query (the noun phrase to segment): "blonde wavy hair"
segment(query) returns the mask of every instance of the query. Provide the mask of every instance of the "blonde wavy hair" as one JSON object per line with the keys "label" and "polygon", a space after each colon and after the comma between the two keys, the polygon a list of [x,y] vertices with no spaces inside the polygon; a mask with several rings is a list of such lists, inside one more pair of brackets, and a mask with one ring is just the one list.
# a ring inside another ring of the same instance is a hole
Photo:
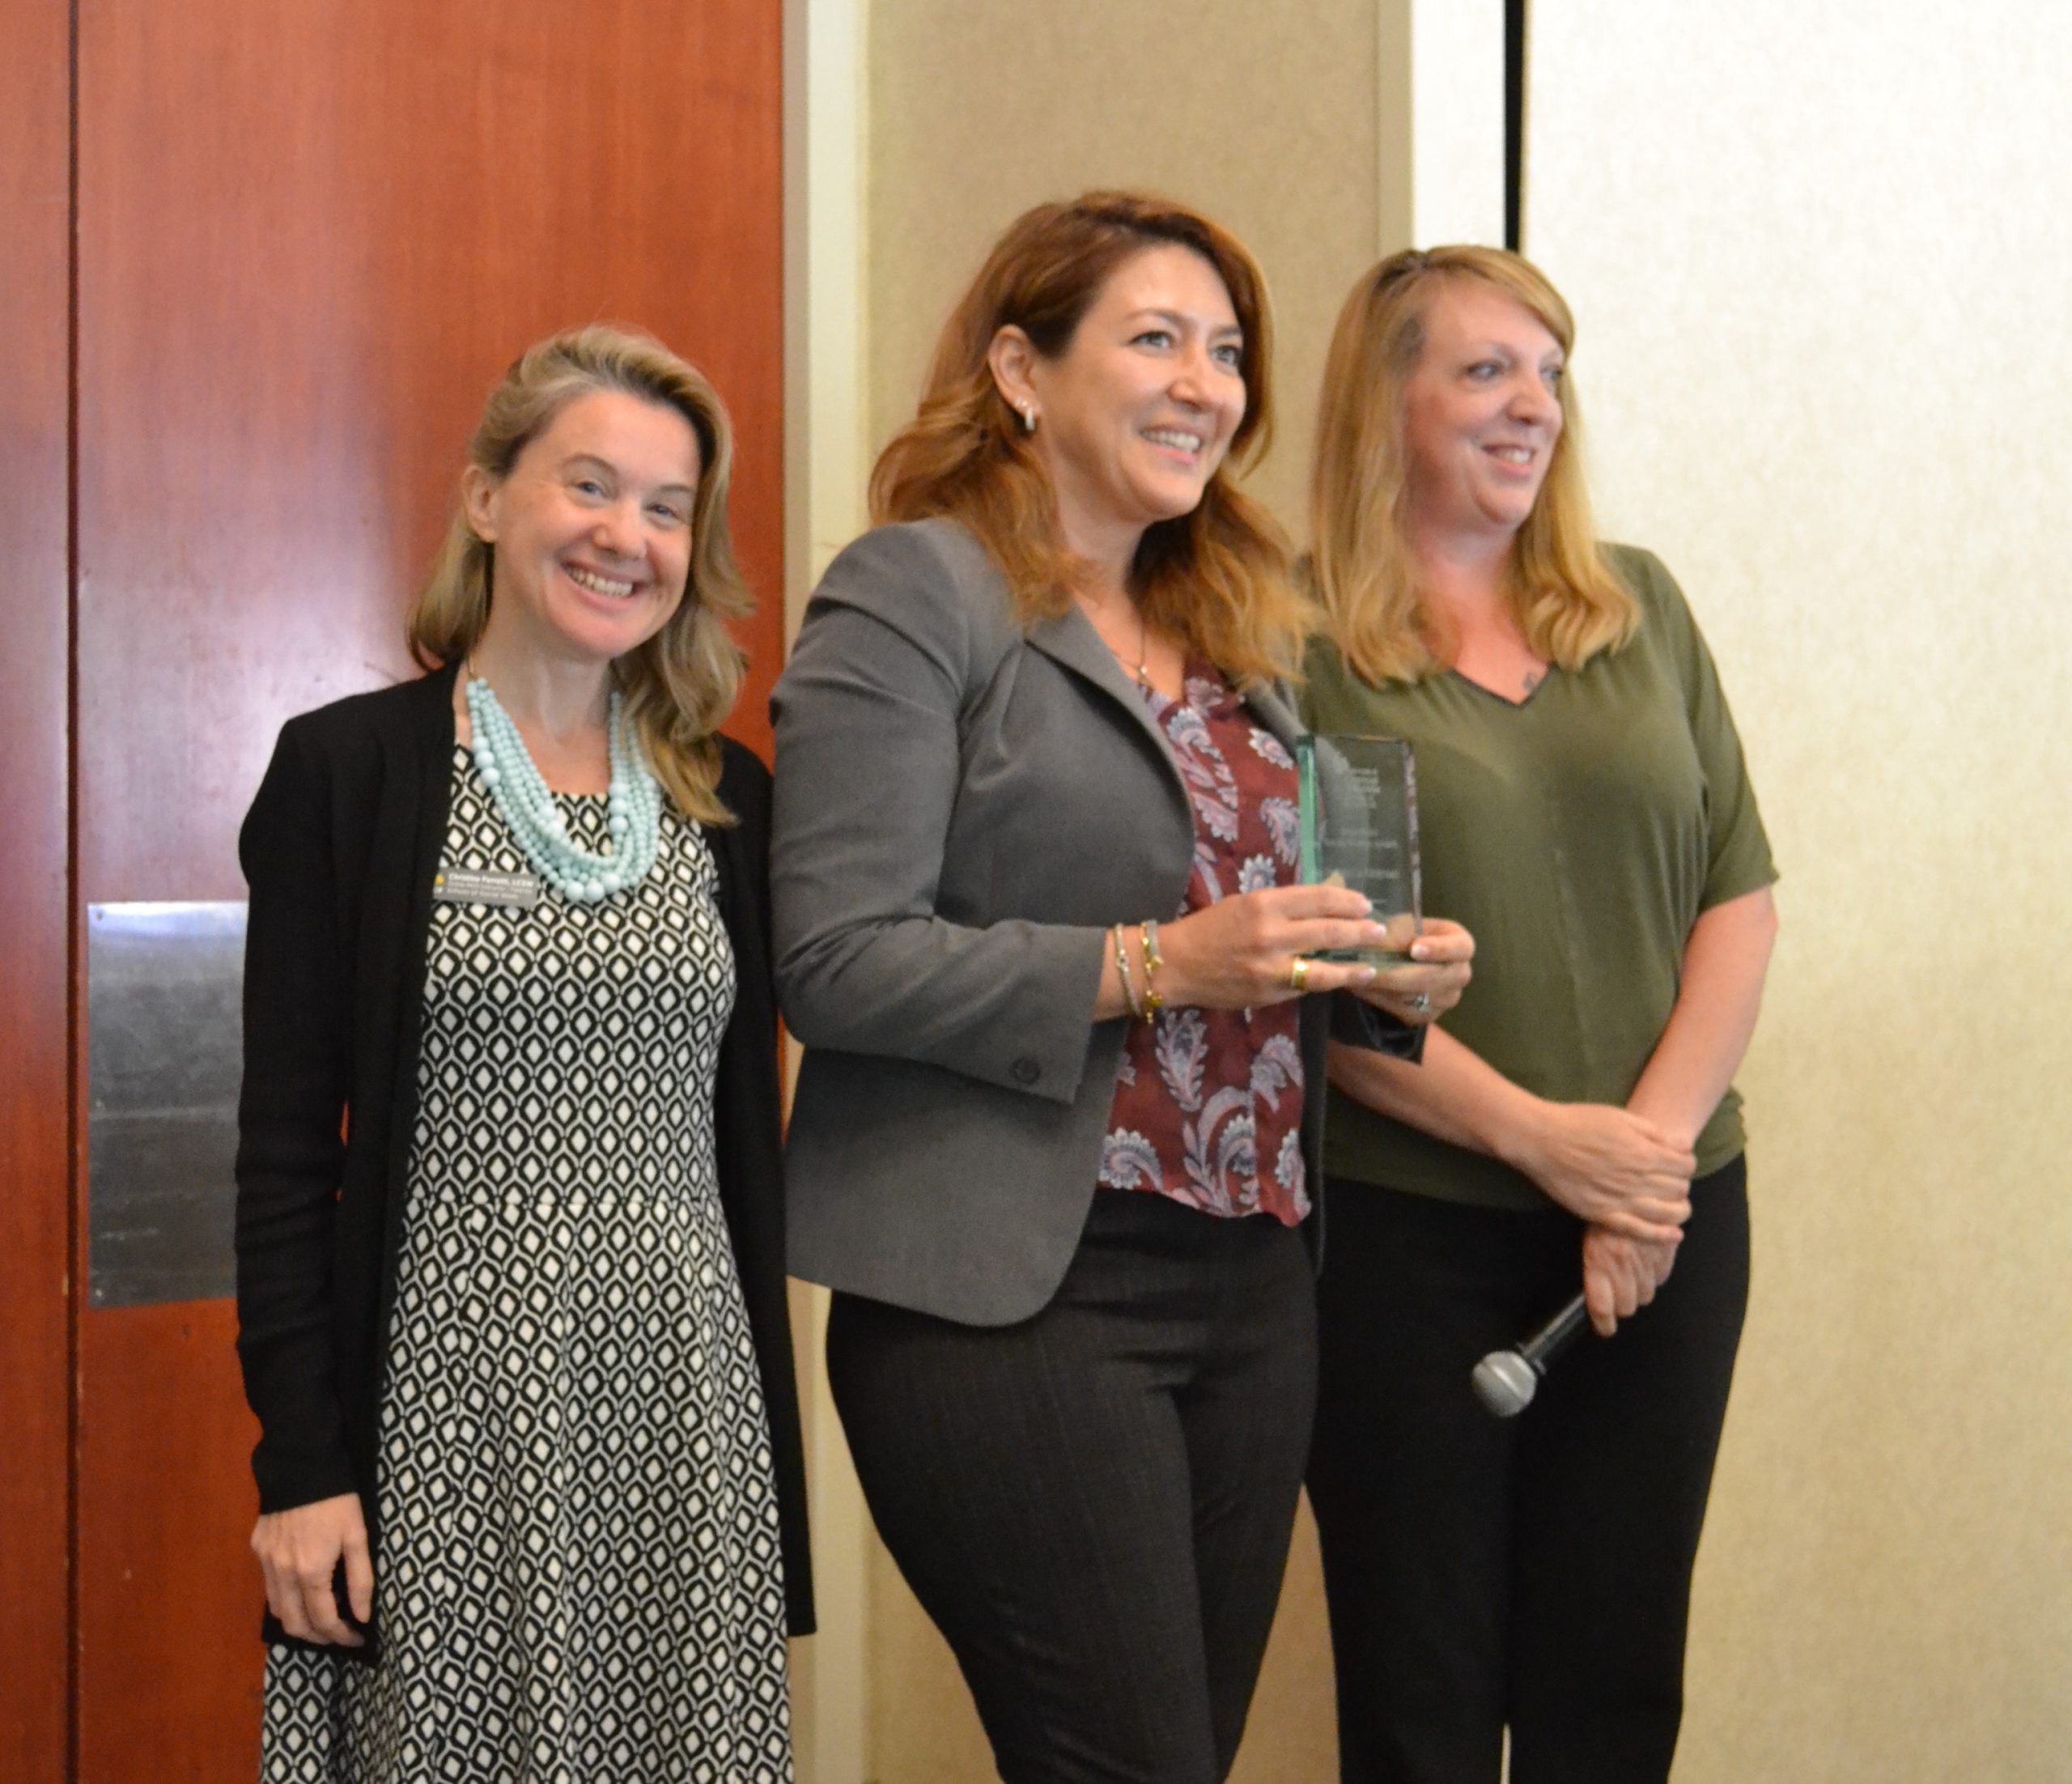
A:
{"label": "blonde wavy hair", "polygon": [[[686,818],[712,823],[732,822],[716,793],[721,758],[715,733],[737,695],[745,661],[726,623],[750,614],[754,604],[735,561],[727,518],[732,451],[731,424],[715,390],[699,372],[652,337],[631,329],[593,325],[557,333],[536,343],[514,361],[489,397],[468,448],[469,463],[499,482],[510,474],[522,452],[571,401],[595,391],[614,391],[677,411],[688,422],[698,442],[700,465],[691,516],[691,550],[685,597],[660,632],[614,664],[628,715],[659,782]],[[483,634],[494,597],[494,549],[472,530],[464,503],[458,508],[406,621],[406,639],[415,661],[427,669],[465,660]]]}
{"label": "blonde wavy hair", "polygon": [[[1348,666],[1369,682],[1418,680],[1445,667],[1454,647],[1443,618],[1424,605],[1407,533],[1406,390],[1425,345],[1425,319],[1433,298],[1451,283],[1478,281],[1524,306],[1569,354],[1576,333],[1570,310],[1543,274],[1518,254],[1483,246],[1448,246],[1396,253],[1361,276],[1342,308],[1328,352],[1319,408],[1311,493],[1311,580],[1327,614],[1329,630]],[[1507,575],[1512,607],[1531,649],[1569,669],[1629,640],[1639,621],[1635,598],[1605,563],[1596,539],[1582,474],[1581,421],[1573,379],[1565,375],[1559,390],[1564,419],[1535,504],[1513,542]]]}
{"label": "blonde wavy hair", "polygon": [[1294,674],[1314,613],[1290,578],[1287,538],[1267,509],[1238,489],[1234,477],[1263,453],[1271,439],[1271,318],[1263,278],[1250,254],[1225,230],[1190,208],[1132,191],[1096,191],[1029,210],[1008,227],[940,333],[916,416],[885,448],[870,478],[871,515],[878,524],[941,516],[957,519],[979,537],[1004,575],[1025,626],[1067,610],[1081,567],[1064,544],[1050,477],[996,382],[987,355],[1002,328],[1019,327],[1042,359],[1061,358],[1104,284],[1127,260],[1149,248],[1175,244],[1202,256],[1221,276],[1242,332],[1240,368],[1248,401],[1227,454],[1193,512],[1148,527],[1132,564],[1131,586],[1147,617],[1244,684]]}

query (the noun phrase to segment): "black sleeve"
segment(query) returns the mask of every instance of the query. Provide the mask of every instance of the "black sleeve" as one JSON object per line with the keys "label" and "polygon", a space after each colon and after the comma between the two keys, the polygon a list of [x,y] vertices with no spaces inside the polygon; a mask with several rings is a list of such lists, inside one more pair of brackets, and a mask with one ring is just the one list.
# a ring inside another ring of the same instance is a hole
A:
{"label": "black sleeve", "polygon": [[1420,1064],[1425,1029],[1424,1026],[1403,1024],[1382,1010],[1344,991],[1331,995],[1330,1037],[1340,1044],[1383,1053]]}
{"label": "black sleeve", "polygon": [[737,1005],[720,1050],[714,1105],[720,1191],[754,1341],[770,1433],[785,1575],[788,1633],[811,1633],[815,1625],[804,1461],[786,1272],[776,998],[772,971],[768,859],[771,788],[769,772],[753,754],[729,741],[719,792],[737,822],[712,839],[720,868],[721,907],[737,962]]}
{"label": "black sleeve", "polygon": [[349,1066],[349,999],[340,934],[329,778],[295,722],[285,728],[240,835],[240,858],[250,890],[244,988],[244,1067],[236,1167],[238,1348],[247,1398],[262,1429],[253,1459],[262,1511],[274,1511],[357,1489],[345,1439],[333,1352],[333,1238],[343,1162]]}

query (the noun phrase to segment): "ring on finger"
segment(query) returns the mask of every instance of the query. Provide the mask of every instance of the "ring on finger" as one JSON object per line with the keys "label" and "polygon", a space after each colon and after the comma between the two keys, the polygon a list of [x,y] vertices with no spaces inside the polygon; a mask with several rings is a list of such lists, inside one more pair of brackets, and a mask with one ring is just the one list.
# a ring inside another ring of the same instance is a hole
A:
{"label": "ring on finger", "polygon": [[1412,995],[1408,1000],[1410,1008],[1419,1015],[1429,1015],[1433,1008],[1429,993],[1421,991]]}
{"label": "ring on finger", "polygon": [[1298,954],[1293,958],[1288,974],[1287,982],[1290,989],[1297,994],[1301,996],[1306,991],[1311,962],[1307,958]]}

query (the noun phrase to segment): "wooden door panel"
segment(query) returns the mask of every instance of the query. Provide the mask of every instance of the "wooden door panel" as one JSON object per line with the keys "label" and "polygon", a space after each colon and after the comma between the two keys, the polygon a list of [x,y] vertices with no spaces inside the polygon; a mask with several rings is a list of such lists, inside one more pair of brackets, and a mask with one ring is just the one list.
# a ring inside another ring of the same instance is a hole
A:
{"label": "wooden door panel", "polygon": [[78,1779],[100,1784],[159,1780],[241,1781],[256,1778],[261,1647],[257,1637],[262,1597],[246,1544],[254,1506],[244,1463],[257,1429],[241,1399],[231,1349],[236,1325],[231,1302],[223,1300],[89,1310],[82,1319],[79,1374],[78,1543],[80,1566]]}
{"label": "wooden door panel", "polygon": [[[398,618],[448,512],[461,448],[485,390],[516,346],[558,325],[609,316],[644,323],[708,368],[736,412],[742,440],[734,520],[751,576],[770,595],[753,644],[766,689],[778,653],[780,357],[775,12],[767,0],[596,0],[584,9],[480,0],[431,10],[446,28],[414,41],[406,0],[325,6],[245,0],[82,0],[80,622],[83,869],[92,898],[149,895],[122,886],[210,873],[179,896],[236,895],[231,832],[282,716],[405,671]],[[760,701],[745,699],[740,734],[767,737]],[[708,64],[742,69],[736,93],[701,73]],[[119,734],[95,724],[108,711],[126,716]],[[760,134],[745,127],[760,93]]]}
{"label": "wooden door panel", "polygon": [[[234,833],[282,718],[324,700],[407,674],[400,619],[449,508],[464,443],[484,393],[517,348],[556,325],[605,317],[643,324],[705,367],[730,404],[741,435],[732,520],[745,563],[766,601],[748,636],[755,674],[732,729],[766,750],[766,697],[781,650],[779,15],[775,0],[451,0],[426,8],[401,0],[79,0],[78,688],[80,901],[241,897]],[[249,1777],[256,1745],[257,1577],[243,1544],[253,1505],[227,1302],[96,1310],[79,1310],[79,1776],[85,1784]]]}
{"label": "wooden door panel", "polygon": [[6,1451],[0,1468],[0,1777],[29,1784],[62,1778],[66,1759],[69,1421],[68,796],[69,21],[64,6],[9,0],[0,18],[0,333],[11,350],[0,397],[0,560],[7,567],[0,669],[0,1425]]}

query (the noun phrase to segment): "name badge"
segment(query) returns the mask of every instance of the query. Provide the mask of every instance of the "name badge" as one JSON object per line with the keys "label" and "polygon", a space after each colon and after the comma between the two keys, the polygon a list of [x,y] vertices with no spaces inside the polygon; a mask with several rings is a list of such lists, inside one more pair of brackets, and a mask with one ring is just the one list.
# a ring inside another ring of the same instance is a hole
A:
{"label": "name badge", "polygon": [[530,908],[539,902],[541,885],[537,877],[530,873],[466,870],[444,870],[435,875],[432,894],[436,902],[478,904],[519,909]]}

